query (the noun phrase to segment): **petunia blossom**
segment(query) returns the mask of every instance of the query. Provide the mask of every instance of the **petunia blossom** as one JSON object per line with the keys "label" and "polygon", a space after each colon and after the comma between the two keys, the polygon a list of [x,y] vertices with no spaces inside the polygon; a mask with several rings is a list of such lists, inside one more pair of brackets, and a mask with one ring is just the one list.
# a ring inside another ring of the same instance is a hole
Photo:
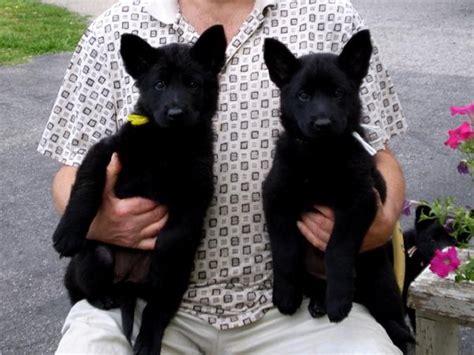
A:
{"label": "petunia blossom", "polygon": [[458,172],[461,174],[469,174],[469,168],[468,164],[466,160],[461,160],[457,167]]}
{"label": "petunia blossom", "polygon": [[412,201],[408,200],[405,199],[403,207],[402,214],[406,216],[410,216],[411,214],[411,209]]}
{"label": "petunia blossom", "polygon": [[451,114],[452,116],[457,115],[464,115],[472,113],[474,113],[474,103],[463,106],[453,106],[450,108]]}
{"label": "petunia blossom", "polygon": [[444,142],[444,144],[449,146],[454,149],[458,147],[460,143],[470,138],[474,137],[474,131],[472,131],[470,123],[466,121],[461,124],[461,125],[454,129],[448,131],[449,136],[448,140]]}
{"label": "petunia blossom", "polygon": [[436,274],[440,277],[443,278],[447,277],[449,273],[455,271],[459,266],[461,262],[458,257],[457,251],[455,247],[451,247],[445,252],[438,249],[435,251],[435,255],[432,259],[430,263],[430,270]]}

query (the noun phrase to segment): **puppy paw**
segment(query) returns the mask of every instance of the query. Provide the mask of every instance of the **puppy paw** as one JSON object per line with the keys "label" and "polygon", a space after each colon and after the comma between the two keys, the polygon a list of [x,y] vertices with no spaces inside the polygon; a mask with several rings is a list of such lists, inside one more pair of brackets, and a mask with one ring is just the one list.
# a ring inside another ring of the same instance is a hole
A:
{"label": "puppy paw", "polygon": [[89,300],[88,300],[90,304],[97,308],[105,310],[108,310],[113,308],[117,308],[121,305],[120,304],[115,298],[108,296],[104,296],[97,299]]}
{"label": "puppy paw", "polygon": [[55,249],[60,255],[62,257],[69,257],[74,255],[81,250],[86,240],[79,238],[73,236],[75,235],[69,235],[61,233],[61,238],[56,232],[53,237],[53,245]]}
{"label": "puppy paw", "polygon": [[319,300],[315,298],[312,298],[308,306],[308,310],[310,314],[313,318],[319,318],[327,314],[326,305],[324,301]]}
{"label": "puppy paw", "polygon": [[278,289],[274,289],[273,297],[273,301],[274,305],[278,308],[281,313],[287,315],[291,315],[295,313],[300,306],[302,302],[303,297],[302,292],[298,291],[295,286],[289,285],[287,287]]}
{"label": "puppy paw", "polygon": [[327,307],[327,313],[328,317],[331,322],[339,322],[343,320],[343,319],[347,317],[352,307],[352,299],[348,299],[344,300],[340,299],[340,300],[334,302],[328,302]]}

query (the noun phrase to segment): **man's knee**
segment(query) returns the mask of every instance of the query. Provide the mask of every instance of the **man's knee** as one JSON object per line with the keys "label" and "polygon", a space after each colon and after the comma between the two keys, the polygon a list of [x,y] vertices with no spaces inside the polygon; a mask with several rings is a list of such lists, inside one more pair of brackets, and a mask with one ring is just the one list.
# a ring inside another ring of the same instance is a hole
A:
{"label": "man's knee", "polygon": [[105,310],[101,310],[90,305],[87,301],[83,300],[76,303],[71,309],[65,321],[62,331],[62,335],[56,354],[69,353],[101,353],[130,354],[132,351],[130,346],[122,331],[120,309]]}

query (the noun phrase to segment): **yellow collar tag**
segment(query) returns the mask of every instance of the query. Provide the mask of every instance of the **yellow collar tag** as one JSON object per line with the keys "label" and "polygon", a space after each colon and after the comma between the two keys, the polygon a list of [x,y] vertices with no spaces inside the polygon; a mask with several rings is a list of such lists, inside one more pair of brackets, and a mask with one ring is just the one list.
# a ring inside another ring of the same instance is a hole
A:
{"label": "yellow collar tag", "polygon": [[136,126],[143,125],[149,122],[149,120],[146,116],[135,114],[130,114],[127,119],[132,125]]}

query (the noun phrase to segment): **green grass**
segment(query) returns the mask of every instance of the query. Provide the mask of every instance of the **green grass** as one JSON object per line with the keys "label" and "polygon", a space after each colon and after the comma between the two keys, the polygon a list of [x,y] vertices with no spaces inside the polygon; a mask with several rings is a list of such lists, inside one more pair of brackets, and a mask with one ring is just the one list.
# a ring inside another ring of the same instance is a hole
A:
{"label": "green grass", "polygon": [[71,13],[64,9],[56,6],[44,4],[34,0],[0,0],[0,65],[21,63],[26,61],[32,56],[57,52],[72,51],[75,47],[87,26],[87,18]]}

